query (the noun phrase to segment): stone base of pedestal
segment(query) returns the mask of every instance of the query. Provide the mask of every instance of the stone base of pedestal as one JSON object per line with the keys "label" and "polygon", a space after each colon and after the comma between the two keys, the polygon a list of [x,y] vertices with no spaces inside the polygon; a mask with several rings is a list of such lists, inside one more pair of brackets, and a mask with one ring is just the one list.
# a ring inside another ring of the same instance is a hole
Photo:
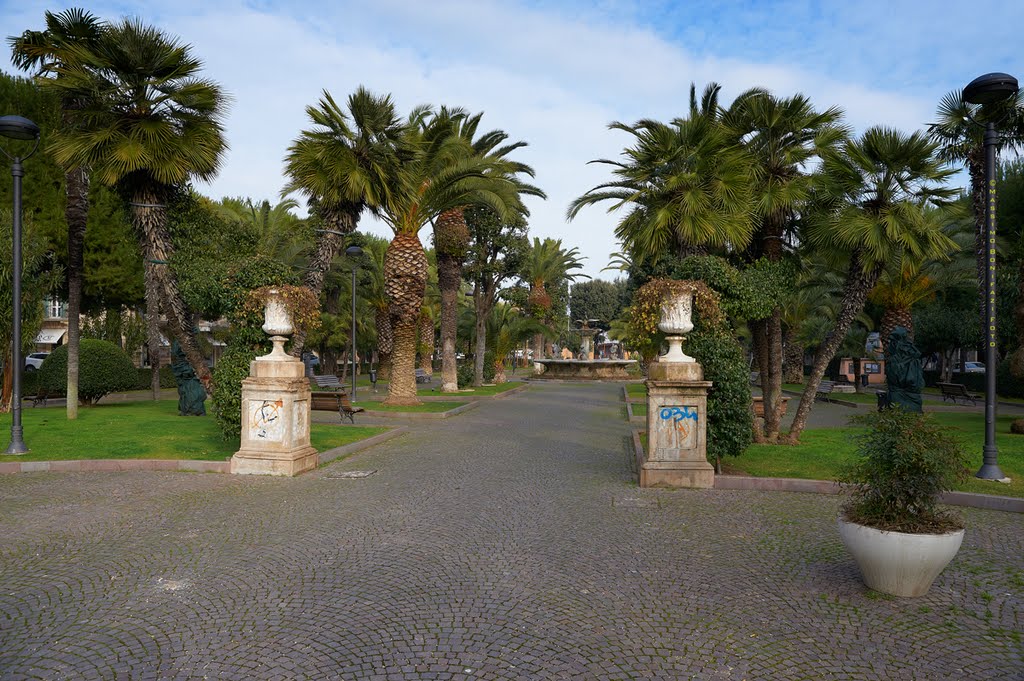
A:
{"label": "stone base of pedestal", "polygon": [[714,487],[714,467],[706,460],[707,392],[712,384],[703,380],[703,368],[697,362],[670,362],[660,361],[649,365],[649,378],[646,382],[647,392],[647,422],[648,442],[639,473],[640,487],[709,488]]}
{"label": "stone base of pedestal", "polygon": [[284,354],[278,346],[274,352],[254,360],[250,366],[250,376],[242,382],[241,440],[239,449],[231,460],[230,473],[235,474],[256,475],[294,476],[317,467],[319,453],[310,445],[310,389],[303,362]]}
{"label": "stone base of pedestal", "polygon": [[309,445],[290,452],[245,451],[241,449],[232,456],[229,469],[232,474],[253,475],[294,476],[316,468],[319,462],[318,451]]}
{"label": "stone base of pedestal", "polygon": [[706,462],[668,462],[646,461],[641,466],[639,483],[641,487],[696,488],[713,488],[715,475],[713,466]]}

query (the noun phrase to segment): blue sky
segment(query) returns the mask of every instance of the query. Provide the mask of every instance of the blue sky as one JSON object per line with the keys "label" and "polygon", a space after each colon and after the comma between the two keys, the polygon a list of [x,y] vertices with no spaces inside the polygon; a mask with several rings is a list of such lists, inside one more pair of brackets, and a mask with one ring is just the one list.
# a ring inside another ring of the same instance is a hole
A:
{"label": "blue sky", "polygon": [[[234,99],[225,127],[231,149],[219,177],[198,189],[212,196],[237,195],[276,199],[283,184],[281,166],[286,147],[305,125],[304,107],[315,102],[325,87],[340,100],[362,83],[374,91],[392,93],[403,111],[421,103],[446,104],[484,112],[484,128],[500,128],[530,144],[519,157],[537,170],[536,183],[550,195],[547,201],[531,200],[531,235],[558,237],[587,256],[587,273],[597,276],[617,247],[612,232],[618,218],[593,207],[568,224],[563,217],[569,201],[607,178],[605,168],[585,165],[590,159],[617,156],[628,138],[605,127],[612,120],[631,122],[642,117],[668,119],[683,112],[691,80],[700,88],[713,79],[723,85],[723,103],[751,86],[764,86],[783,96],[803,91],[818,107],[841,106],[856,131],[878,123],[913,131],[928,124],[941,97],[987,71],[1004,71],[1024,78],[1019,28],[1024,27],[1024,1],[984,0],[979,2],[833,1],[744,2],[736,0],[550,2],[503,0],[408,2],[401,0],[332,3],[153,0],[88,3],[88,8],[104,19],[137,15],[192,44],[207,66],[205,74],[221,83]],[[68,6],[27,0],[0,0],[0,24],[5,35],[43,27],[43,12]],[[0,68],[12,70],[4,55]],[[383,235],[383,227],[366,224]]]}

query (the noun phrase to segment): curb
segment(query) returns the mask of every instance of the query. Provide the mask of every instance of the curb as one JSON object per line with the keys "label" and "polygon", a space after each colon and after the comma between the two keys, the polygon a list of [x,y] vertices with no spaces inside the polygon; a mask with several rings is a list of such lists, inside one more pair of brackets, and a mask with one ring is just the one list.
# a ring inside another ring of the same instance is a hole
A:
{"label": "curb", "polygon": [[112,472],[135,471],[178,471],[230,473],[230,461],[184,460],[116,459],[111,460],[99,459],[84,460],[6,462],[0,463],[0,474],[10,474],[36,472]]}
{"label": "curb", "polygon": [[[841,485],[831,481],[770,477],[760,478],[745,476],[716,474],[714,480],[714,489],[719,490],[795,492],[835,495],[841,493]],[[940,503],[957,506],[1014,513],[1024,513],[1024,498],[1011,497],[954,491],[945,493],[940,496]],[[640,439],[642,431],[634,429],[632,433],[636,466],[642,463],[644,452]]]}
{"label": "curb", "polygon": [[529,388],[529,384],[523,382],[522,385],[491,395],[474,395],[464,394],[460,392],[456,393],[444,393],[436,395],[420,395],[419,399],[423,401],[466,401],[470,402],[494,400],[502,399],[508,396],[522,392]]}
{"label": "curb", "polygon": [[472,401],[444,412],[409,412],[375,411],[367,408],[363,413],[368,416],[387,418],[394,418],[420,420],[430,420],[443,419],[463,413],[478,406],[481,401]]}
{"label": "curb", "polygon": [[[844,406],[852,408],[858,408],[861,406],[870,406],[846,400],[830,397],[828,401],[815,399],[815,402],[822,402]],[[781,394],[791,397],[801,398],[803,393],[783,389]]]}
{"label": "curb", "polygon": [[334,461],[340,458],[344,458],[387,441],[405,433],[408,430],[404,427],[393,427],[388,431],[357,442],[326,450],[319,454],[319,465],[323,465]]}

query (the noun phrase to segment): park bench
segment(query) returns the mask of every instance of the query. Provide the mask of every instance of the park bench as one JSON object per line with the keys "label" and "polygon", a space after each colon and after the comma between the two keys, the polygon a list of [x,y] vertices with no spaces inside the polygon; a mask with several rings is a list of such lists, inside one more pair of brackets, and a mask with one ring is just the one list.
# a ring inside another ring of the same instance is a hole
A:
{"label": "park bench", "polygon": [[815,395],[816,399],[820,398],[827,402],[831,403],[830,395],[833,393],[836,385],[835,381],[824,380],[820,382]]}
{"label": "park bench", "polygon": [[31,399],[33,408],[40,406],[47,407],[47,399],[60,397],[64,396],[51,393],[48,389],[40,386],[37,389],[34,395],[28,395],[24,396],[24,399]]}
{"label": "park bench", "polygon": [[336,390],[344,391],[345,387],[340,383],[339,378],[334,374],[321,376],[315,375],[311,377],[315,383],[317,388],[321,389]]}
{"label": "park bench", "polygon": [[417,368],[415,371],[415,379],[417,383],[427,383],[431,381],[431,377],[425,370],[421,368]]}
{"label": "park bench", "polygon": [[316,410],[337,411],[342,418],[347,417],[354,425],[354,415],[366,411],[361,407],[357,407],[353,406],[348,394],[342,391],[311,392],[311,409]]}
{"label": "park bench", "polygon": [[935,385],[940,389],[943,401],[952,400],[956,405],[958,399],[964,399],[965,403],[969,400],[973,406],[976,405],[976,400],[979,399],[979,396],[968,393],[965,384],[947,383],[940,382]]}

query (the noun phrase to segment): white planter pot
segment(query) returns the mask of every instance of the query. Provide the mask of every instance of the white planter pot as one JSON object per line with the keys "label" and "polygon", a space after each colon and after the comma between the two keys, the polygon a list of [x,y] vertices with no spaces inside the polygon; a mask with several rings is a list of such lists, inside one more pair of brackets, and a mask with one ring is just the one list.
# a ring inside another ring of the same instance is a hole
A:
{"label": "white planter pot", "polygon": [[669,344],[669,351],[658,360],[661,362],[695,362],[695,359],[685,354],[682,350],[682,343],[686,334],[693,330],[692,315],[694,289],[685,289],[678,292],[666,295],[661,304],[661,318],[657,327],[667,335],[666,339]]}
{"label": "white planter pot", "polygon": [[896,596],[915,597],[924,595],[937,577],[957,553],[963,540],[964,529],[940,535],[932,534],[912,534],[884,531],[848,522],[840,518],[838,522],[840,536],[860,569],[865,583],[871,589]]}

